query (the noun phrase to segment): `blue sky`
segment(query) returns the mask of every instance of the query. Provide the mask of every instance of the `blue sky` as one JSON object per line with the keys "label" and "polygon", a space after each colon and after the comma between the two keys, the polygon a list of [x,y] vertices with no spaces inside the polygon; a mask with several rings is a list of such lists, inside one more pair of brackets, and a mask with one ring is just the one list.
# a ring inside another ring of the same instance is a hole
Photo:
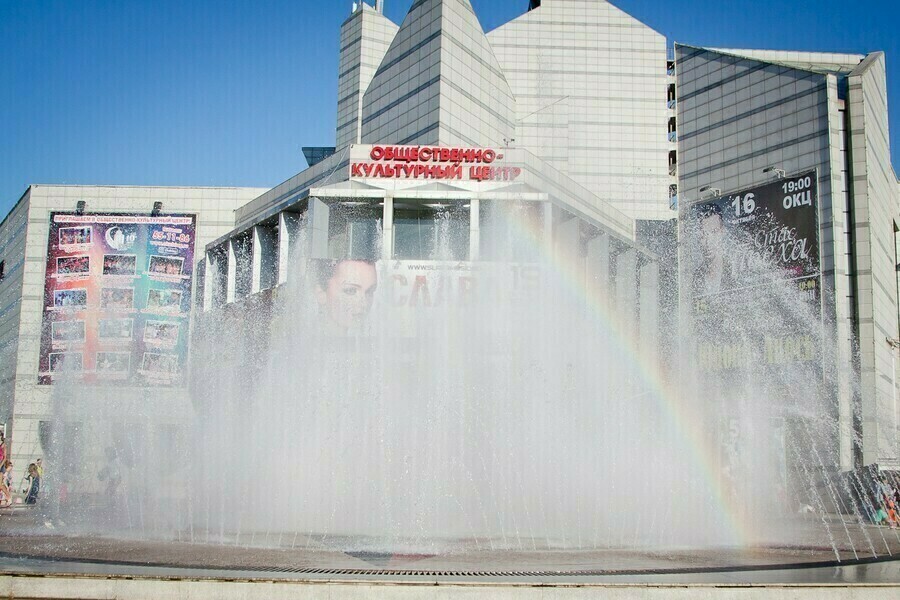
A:
{"label": "blue sky", "polygon": [[[31,183],[275,186],[305,167],[300,146],[334,144],[339,25],[349,15],[351,0],[140,0],[0,0],[0,219]],[[880,49],[887,53],[894,169],[900,168],[900,1],[845,0],[724,2],[720,0],[615,0],[614,4],[675,41],[696,45],[863,53]],[[523,13],[528,0],[471,0],[487,31]],[[413,0],[385,0],[387,15],[399,24]]]}

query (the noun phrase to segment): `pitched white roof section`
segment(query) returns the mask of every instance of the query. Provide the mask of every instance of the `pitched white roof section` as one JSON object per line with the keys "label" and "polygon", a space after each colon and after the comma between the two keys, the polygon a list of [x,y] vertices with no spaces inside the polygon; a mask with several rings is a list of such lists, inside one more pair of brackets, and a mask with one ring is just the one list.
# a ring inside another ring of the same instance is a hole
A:
{"label": "pitched white roof section", "polygon": [[463,146],[498,146],[515,134],[515,101],[505,77],[476,16],[469,0],[416,0],[412,5],[364,96],[362,115],[362,143]]}
{"label": "pitched white roof section", "polygon": [[336,146],[339,151],[348,145],[360,142],[363,98],[399,27],[367,4],[363,3],[342,25],[341,30],[336,139]]}
{"label": "pitched white roof section", "polygon": [[803,70],[826,73],[849,74],[859,63],[865,59],[865,55],[811,52],[766,50],[708,48],[712,50],[718,52],[781,65]]}

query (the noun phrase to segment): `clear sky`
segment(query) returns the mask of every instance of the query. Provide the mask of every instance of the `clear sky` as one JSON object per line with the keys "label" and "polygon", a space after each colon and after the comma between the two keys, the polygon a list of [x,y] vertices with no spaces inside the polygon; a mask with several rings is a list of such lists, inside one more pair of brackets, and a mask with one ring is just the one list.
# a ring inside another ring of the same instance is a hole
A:
{"label": "clear sky", "polygon": [[[31,183],[274,186],[305,168],[301,145],[334,145],[339,26],[350,13],[350,0],[0,0],[0,220]],[[889,99],[891,106],[893,163],[900,172],[900,0],[729,0],[616,0],[612,3],[666,35],[669,40],[693,45],[863,53],[880,49],[887,53]],[[528,0],[471,0],[487,31],[523,13]],[[399,24],[413,0],[385,0],[386,15]]]}

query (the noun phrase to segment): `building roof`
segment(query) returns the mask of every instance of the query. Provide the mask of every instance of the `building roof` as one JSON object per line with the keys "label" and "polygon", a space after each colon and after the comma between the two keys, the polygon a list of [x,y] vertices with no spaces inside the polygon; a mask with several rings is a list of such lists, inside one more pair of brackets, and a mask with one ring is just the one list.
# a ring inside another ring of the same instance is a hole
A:
{"label": "building roof", "polygon": [[676,45],[694,49],[710,51],[732,56],[765,62],[791,68],[825,74],[834,74],[847,75],[857,67],[866,57],[861,54],[849,54],[791,51],[700,47],[680,43]]}

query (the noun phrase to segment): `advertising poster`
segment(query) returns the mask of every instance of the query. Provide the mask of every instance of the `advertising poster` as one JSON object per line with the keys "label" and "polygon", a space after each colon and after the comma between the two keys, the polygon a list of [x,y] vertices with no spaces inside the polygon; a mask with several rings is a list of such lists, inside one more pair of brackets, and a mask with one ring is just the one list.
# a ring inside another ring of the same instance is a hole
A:
{"label": "advertising poster", "polygon": [[821,271],[818,237],[818,205],[816,172],[812,171],[691,205],[683,219],[687,269],[684,282],[691,299],[691,307],[698,339],[697,359],[705,370],[724,371],[746,365],[749,361],[772,368],[802,363],[817,364],[821,345]]}
{"label": "advertising poster", "polygon": [[[370,330],[370,314],[375,310],[390,321],[392,334],[400,336],[414,336],[418,327],[427,327],[432,312],[439,311],[465,310],[483,302],[513,306],[517,303],[526,303],[540,287],[541,274],[538,265],[457,261],[399,260],[385,261],[312,259],[307,270],[307,286],[317,309],[318,320],[323,333],[335,336],[360,335]],[[417,323],[415,319],[424,319],[423,323]]]}
{"label": "advertising poster", "polygon": [[181,383],[187,350],[195,235],[195,215],[172,215],[82,214],[55,212],[50,216],[39,373],[39,384],[49,384],[62,373],[86,383],[177,385]]}

